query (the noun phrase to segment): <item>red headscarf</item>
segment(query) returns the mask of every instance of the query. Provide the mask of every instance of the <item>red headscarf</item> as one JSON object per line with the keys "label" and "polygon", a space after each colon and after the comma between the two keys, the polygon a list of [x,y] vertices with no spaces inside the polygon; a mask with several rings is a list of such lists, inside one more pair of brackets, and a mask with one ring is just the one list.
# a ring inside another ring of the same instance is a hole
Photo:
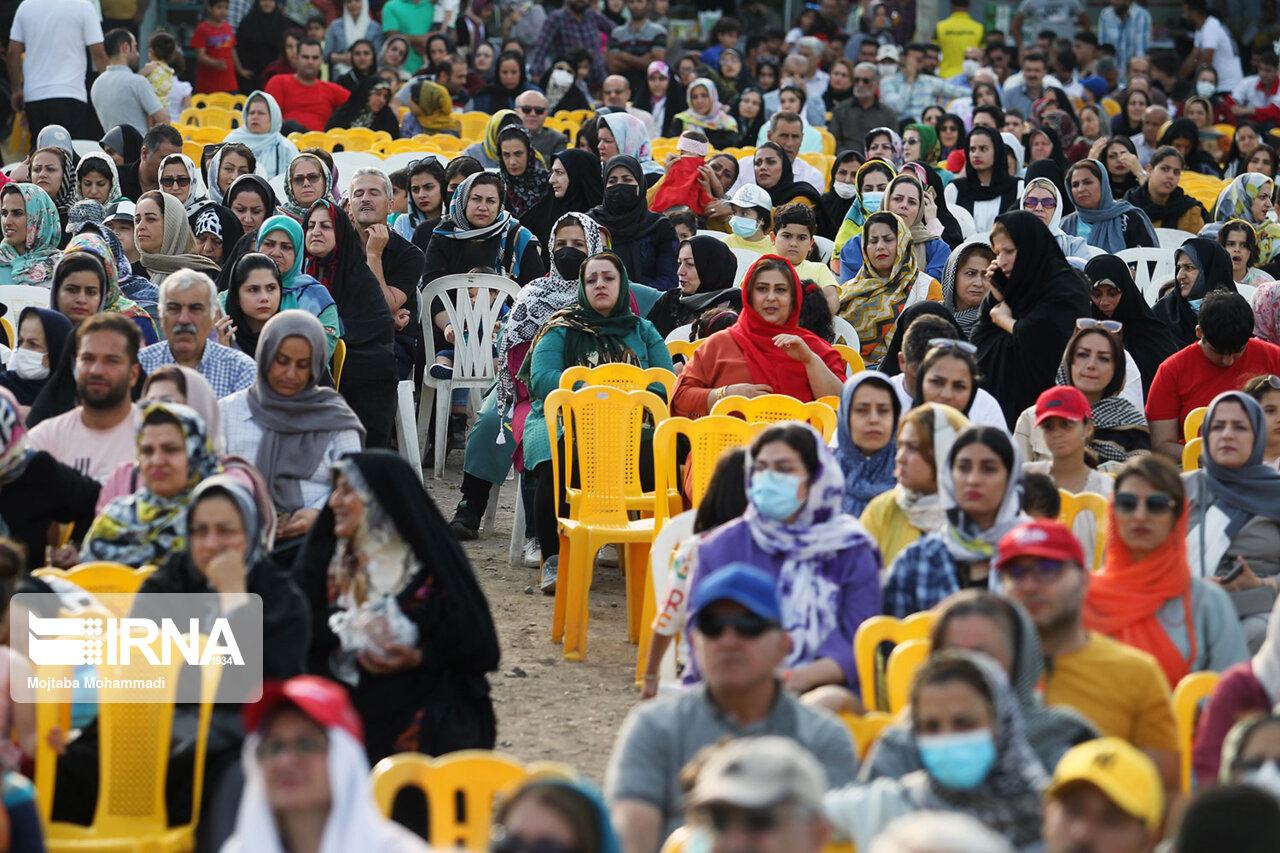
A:
{"label": "red headscarf", "polygon": [[[1185,509],[1165,542],[1145,559],[1135,562],[1129,549],[1118,534],[1113,504],[1108,513],[1109,530],[1103,568],[1091,579],[1084,603],[1083,617],[1086,628],[1097,631],[1155,656],[1171,685],[1175,685],[1189,672],[1196,655],[1196,641],[1191,609],[1191,579],[1186,550],[1187,516]],[[1175,596],[1183,598],[1191,654],[1185,659],[1156,617],[1157,610]]]}
{"label": "red headscarf", "polygon": [[[743,353],[753,380],[757,383],[767,385],[776,393],[790,396],[805,402],[814,400],[804,363],[791,358],[774,343],[774,337],[783,334],[798,335],[817,356],[839,377],[844,377],[846,368],[842,356],[816,334],[797,326],[804,291],[793,265],[780,256],[769,254],[763,256],[750,268],[742,283],[742,310],[736,322],[728,331]],[[782,261],[793,282],[791,310],[784,324],[774,324],[763,319],[751,306],[749,288],[758,268],[767,261]]]}

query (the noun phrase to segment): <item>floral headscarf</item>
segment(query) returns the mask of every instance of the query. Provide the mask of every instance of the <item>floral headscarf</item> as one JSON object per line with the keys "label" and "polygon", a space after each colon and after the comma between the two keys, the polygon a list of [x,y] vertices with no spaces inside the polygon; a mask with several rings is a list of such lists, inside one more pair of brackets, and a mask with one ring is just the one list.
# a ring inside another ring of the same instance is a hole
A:
{"label": "floral headscarf", "polygon": [[21,193],[25,207],[27,227],[25,250],[21,251],[7,242],[0,243],[0,265],[10,266],[14,283],[40,286],[47,288],[51,287],[55,263],[59,256],[60,222],[54,202],[44,190],[35,184],[18,183],[3,189],[0,194]]}
{"label": "floral headscarf", "polygon": [[651,142],[644,126],[638,118],[626,113],[611,113],[603,116],[602,121],[607,125],[615,140],[619,154],[635,157],[640,163],[644,174],[660,174],[665,171],[662,166],[653,160]]}
{"label": "floral headscarf", "polygon": [[[28,446],[25,422],[20,405],[14,395],[8,388],[0,387],[0,486],[12,482],[20,477],[35,454]],[[4,523],[0,519],[0,527],[5,527]]]}
{"label": "floral headscarf", "polygon": [[109,243],[102,235],[91,231],[85,231],[74,236],[69,242],[63,254],[64,258],[76,252],[83,252],[93,255],[102,263],[106,278],[101,311],[115,311],[135,319],[145,317],[151,320],[146,311],[123,295],[120,289],[118,279],[119,265]]}
{"label": "floral headscarf", "polygon": [[903,147],[900,135],[892,128],[885,126],[880,126],[873,129],[866,134],[865,141],[869,143],[874,137],[887,134],[890,138],[892,151],[892,164],[896,170],[900,168],[903,164]]}
{"label": "floral headscarf", "polygon": [[32,154],[32,161],[36,153],[53,153],[60,158],[62,169],[62,182],[52,199],[60,217],[63,217],[76,198],[76,171],[70,155],[67,151],[59,147],[54,147],[41,148]]}
{"label": "floral headscarf", "polygon": [[204,422],[194,410],[184,405],[156,402],[148,405],[143,414],[143,424],[138,433],[139,441],[145,428],[156,423],[171,423],[167,420],[151,420],[159,413],[176,419],[184,441],[187,457],[187,478],[182,489],[173,497],[160,497],[143,483],[137,492],[111,500],[95,520],[86,537],[82,551],[82,560],[108,560],[135,566],[161,562],[171,554],[186,548],[187,510],[192,490],[204,479],[219,472],[220,468],[207,434]]}
{"label": "floral headscarf", "polygon": [[[483,147],[484,153],[494,161],[500,163],[501,159],[499,136],[504,127],[522,124],[517,113],[510,109],[503,109],[493,114],[486,125]],[[509,117],[516,117],[516,122],[509,121]]]}
{"label": "floral headscarf", "polygon": [[714,131],[723,130],[737,131],[737,121],[725,110],[718,97],[717,88],[713,81],[705,77],[698,77],[686,89],[687,103],[692,104],[692,91],[700,86],[706,90],[711,100],[710,111],[706,114],[697,113],[692,107],[677,114],[675,118],[683,122],[686,128],[693,127]]}
{"label": "floral headscarf", "polygon": [[299,154],[289,165],[285,172],[284,190],[286,198],[278,205],[281,211],[299,221],[305,217],[310,207],[299,202],[295,195],[292,178],[292,174],[295,166],[304,159],[315,163],[322,177],[325,187],[320,199],[334,199],[334,177],[331,171],[323,160],[314,154]]}
{"label": "floral headscarf", "polygon": [[1252,225],[1256,233],[1261,264],[1269,263],[1280,251],[1280,224],[1270,220],[1256,221],[1252,212],[1252,203],[1260,195],[1274,192],[1274,180],[1260,173],[1245,173],[1234,178],[1220,193],[1214,207],[1214,221],[1223,222],[1232,219],[1240,219]]}
{"label": "floral headscarf", "polygon": [[840,315],[851,323],[858,333],[863,358],[868,363],[877,363],[883,358],[888,345],[888,338],[920,272],[912,248],[911,230],[900,217],[887,211],[880,211],[868,219],[868,225],[873,224],[872,220],[888,223],[891,216],[897,235],[897,253],[892,270],[887,278],[883,278],[873,270],[867,240],[863,241],[863,265],[855,277],[840,286]]}

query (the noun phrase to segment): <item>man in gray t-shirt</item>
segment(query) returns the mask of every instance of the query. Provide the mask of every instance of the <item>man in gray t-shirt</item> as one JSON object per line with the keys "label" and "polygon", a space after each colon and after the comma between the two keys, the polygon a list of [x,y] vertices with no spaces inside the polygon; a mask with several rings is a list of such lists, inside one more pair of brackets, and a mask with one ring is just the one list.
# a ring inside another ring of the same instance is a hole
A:
{"label": "man in gray t-shirt", "polygon": [[104,48],[107,54],[107,68],[95,81],[91,89],[90,98],[103,128],[109,128],[119,125],[131,125],[143,136],[154,125],[168,122],[170,116],[148,80],[132,70],[138,59],[138,47],[136,39],[127,29],[119,28],[107,33],[104,39]]}
{"label": "man in gray t-shirt", "polygon": [[605,792],[624,853],[652,853],[683,820],[683,793],[680,786],[680,770],[699,750],[727,738],[772,735],[790,737],[814,755],[823,766],[829,787],[836,788],[853,782],[858,763],[848,728],[826,713],[808,708],[787,692],[775,675],[790,652],[790,638],[781,628],[781,613],[771,577],[743,563],[735,563],[707,575],[689,609],[689,633],[704,679],[701,684],[677,695],[647,702],[631,711],[620,732],[606,772]]}
{"label": "man in gray t-shirt", "polygon": [[626,0],[631,16],[631,22],[614,28],[608,40],[606,62],[608,73],[625,76],[633,92],[641,92],[646,85],[646,74],[649,63],[658,60],[665,60],[668,34],[664,28],[648,19],[651,0]]}

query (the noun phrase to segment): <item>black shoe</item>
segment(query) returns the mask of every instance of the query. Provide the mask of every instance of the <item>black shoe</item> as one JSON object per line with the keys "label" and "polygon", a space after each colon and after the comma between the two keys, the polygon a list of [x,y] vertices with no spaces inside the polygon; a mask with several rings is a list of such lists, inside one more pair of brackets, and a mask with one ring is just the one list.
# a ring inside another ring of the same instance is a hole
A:
{"label": "black shoe", "polygon": [[461,541],[472,541],[478,539],[481,520],[479,516],[467,508],[464,504],[460,504],[456,510],[453,518],[450,523],[450,527]]}
{"label": "black shoe", "polygon": [[463,414],[451,414],[449,417],[447,446],[448,450],[465,450],[467,434],[467,416]]}

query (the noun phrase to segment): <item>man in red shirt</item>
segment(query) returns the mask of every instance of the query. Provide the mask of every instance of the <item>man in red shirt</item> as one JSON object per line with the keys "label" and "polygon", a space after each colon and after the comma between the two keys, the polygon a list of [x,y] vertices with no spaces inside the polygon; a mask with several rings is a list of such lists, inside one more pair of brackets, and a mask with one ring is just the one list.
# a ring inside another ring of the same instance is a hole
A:
{"label": "man in red shirt", "polygon": [[1198,316],[1197,341],[1172,355],[1161,364],[1152,382],[1146,404],[1146,416],[1149,423],[1153,451],[1166,455],[1180,463],[1182,447],[1182,424],[1191,410],[1208,405],[1218,394],[1228,390],[1240,390],[1249,379],[1259,375],[1280,374],[1280,347],[1252,337],[1253,313],[1244,297],[1235,292],[1215,291],[1205,297]]}
{"label": "man in red shirt", "polygon": [[296,121],[308,130],[323,131],[335,109],[345,103],[350,94],[345,88],[335,83],[319,80],[322,57],[322,48],[319,42],[313,39],[304,39],[299,43],[297,68],[293,75],[276,75],[268,81],[265,91],[273,96],[282,109],[282,116],[285,121]]}

